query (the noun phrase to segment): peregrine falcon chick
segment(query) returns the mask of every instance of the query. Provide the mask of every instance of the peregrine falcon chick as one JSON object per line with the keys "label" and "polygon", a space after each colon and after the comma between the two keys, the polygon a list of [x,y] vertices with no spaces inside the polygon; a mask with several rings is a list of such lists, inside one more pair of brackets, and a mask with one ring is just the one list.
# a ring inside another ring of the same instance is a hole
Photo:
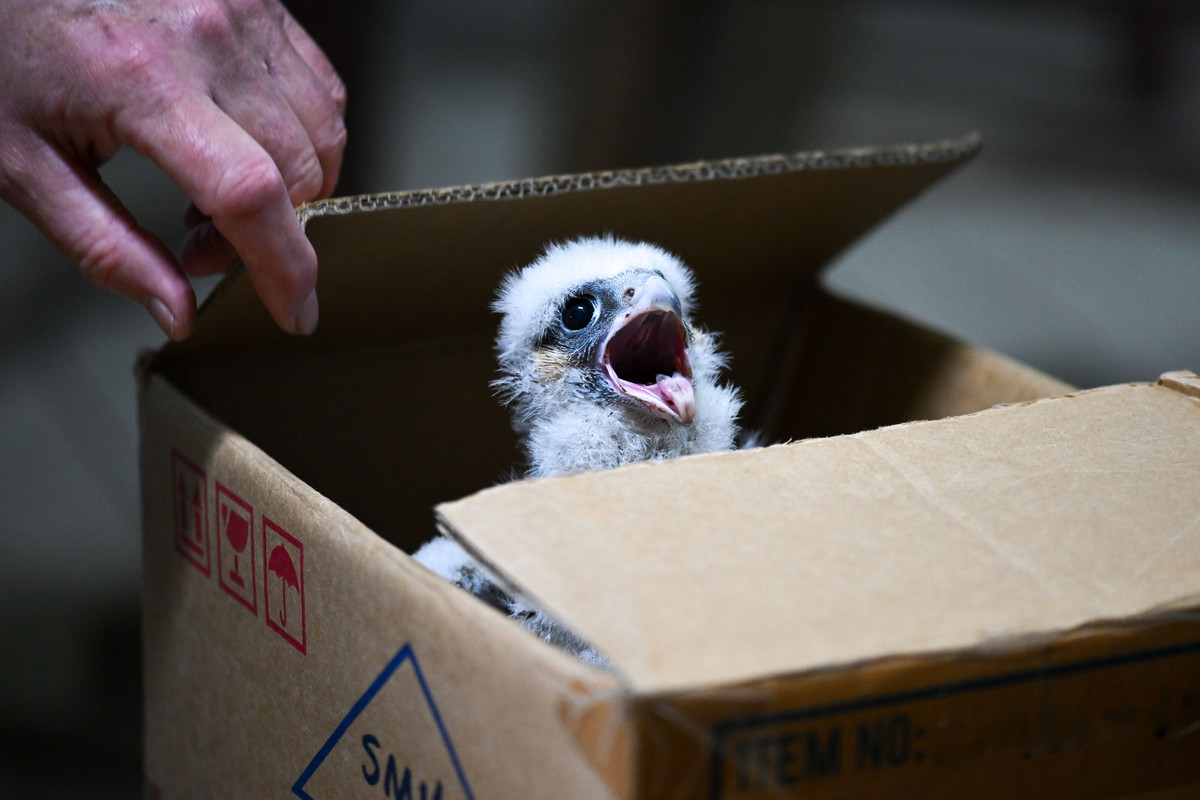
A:
{"label": "peregrine falcon chick", "polygon": [[726,362],[716,348],[714,337],[691,324],[694,287],[690,271],[677,259],[654,245],[591,237],[550,247],[538,261],[505,279],[494,307],[502,315],[497,344],[502,377],[493,384],[511,409],[528,457],[530,478],[593,469],[609,469],[629,463],[732,448],[737,434],[736,417],[740,404],[736,390],[717,383],[717,374]]}
{"label": "peregrine falcon chick", "polygon": [[[581,239],[549,246],[539,259],[504,279],[493,308],[502,315],[497,341],[501,377],[492,384],[510,410],[528,460],[527,477],[544,477],[580,471],[612,469],[630,463],[734,448],[738,432],[736,419],[741,403],[737,390],[717,382],[726,360],[717,348],[715,336],[692,324],[694,284],[690,270],[673,256],[655,245],[606,237]],[[439,536],[416,553],[416,559],[448,580],[502,608],[545,639],[597,664],[605,663],[597,653],[518,595],[500,589],[493,578],[456,544]]]}

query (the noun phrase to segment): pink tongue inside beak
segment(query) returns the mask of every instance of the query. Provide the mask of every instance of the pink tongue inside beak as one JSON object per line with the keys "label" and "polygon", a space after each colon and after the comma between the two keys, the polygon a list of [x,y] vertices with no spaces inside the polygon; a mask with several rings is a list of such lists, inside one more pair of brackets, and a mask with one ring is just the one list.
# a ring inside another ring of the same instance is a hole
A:
{"label": "pink tongue inside beak", "polygon": [[687,352],[687,332],[680,316],[680,302],[671,288],[661,276],[651,275],[636,292],[628,310],[616,320],[601,350],[599,362],[612,386],[621,394],[640,403],[647,412],[660,418],[689,425],[696,416],[696,399],[691,377],[692,372]]}
{"label": "pink tongue inside beak", "polygon": [[672,376],[658,375],[655,387],[665,406],[673,411],[684,424],[689,424],[694,418],[696,411],[696,405],[694,389],[691,381],[679,373]]}

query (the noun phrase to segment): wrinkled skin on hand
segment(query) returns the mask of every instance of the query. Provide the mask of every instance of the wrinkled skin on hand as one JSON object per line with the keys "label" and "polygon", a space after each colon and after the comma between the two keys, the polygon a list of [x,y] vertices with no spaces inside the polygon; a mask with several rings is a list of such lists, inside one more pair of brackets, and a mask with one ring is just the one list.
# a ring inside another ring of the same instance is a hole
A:
{"label": "wrinkled skin on hand", "polygon": [[[338,177],[346,135],[343,120],[345,89],[329,61],[277,0],[0,0],[0,196],[32,220],[93,282],[142,302],[171,338],[186,338],[195,322],[196,300],[186,276],[223,272],[241,258],[259,295],[280,327],[294,333],[310,333],[317,323],[316,256],[296,220],[293,205],[330,195]],[[193,200],[184,217],[188,232],[179,260],[136,221],[99,177],[97,169],[122,146],[131,147],[157,164]]]}

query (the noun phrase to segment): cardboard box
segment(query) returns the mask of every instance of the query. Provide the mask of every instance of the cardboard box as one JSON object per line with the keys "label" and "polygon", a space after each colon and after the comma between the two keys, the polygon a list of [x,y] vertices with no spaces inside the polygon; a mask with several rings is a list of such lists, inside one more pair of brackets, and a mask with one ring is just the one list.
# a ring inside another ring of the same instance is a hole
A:
{"label": "cardboard box", "polygon": [[[301,210],[321,262],[322,328],[309,340],[279,334],[243,277],[226,281],[205,307],[193,338],[144,358],[140,374],[147,792],[150,797],[632,798],[927,797],[1193,797],[1200,781],[1200,378],[1181,371],[1156,383],[1078,391],[1014,362],[823,292],[817,274],[842,248],[975,152],[977,137],[927,145],[780,156],[331,201]],[[702,323],[725,334],[750,425],[787,444],[537,481],[501,482],[518,457],[506,414],[491,395],[493,318],[486,306],[502,273],[533,258],[547,240],[604,232],[659,242],[697,271]],[[610,657],[612,673],[579,663],[418,566],[408,555],[440,526]]]}

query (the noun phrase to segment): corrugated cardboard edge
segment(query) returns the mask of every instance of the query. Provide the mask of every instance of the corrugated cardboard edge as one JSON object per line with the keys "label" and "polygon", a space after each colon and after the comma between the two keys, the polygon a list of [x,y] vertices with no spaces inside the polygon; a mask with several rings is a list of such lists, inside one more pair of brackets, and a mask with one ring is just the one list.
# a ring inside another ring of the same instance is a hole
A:
{"label": "corrugated cardboard edge", "polygon": [[[771,200],[770,208],[786,209],[772,199],[794,197],[825,222],[800,238],[794,209],[778,219],[760,214],[722,229],[715,242],[736,243],[738,257],[761,246],[774,254],[775,246],[765,229],[746,234],[758,218],[773,231],[790,231],[790,267],[809,280],[840,250],[976,154],[981,147],[979,134],[929,143],[767,155],[669,166],[552,176],[479,185],[334,198],[301,206],[297,212],[322,261],[322,322],[314,336],[299,340],[278,332],[239,267],[214,289],[202,306],[192,338],[162,348],[167,361],[204,359],[257,349],[268,351],[329,347],[365,336],[377,342],[394,334],[361,329],[357,310],[347,320],[343,306],[393,280],[396,263],[420,263],[433,253],[452,270],[467,264],[486,271],[486,293],[473,284],[457,294],[472,310],[454,317],[457,326],[478,318],[482,330],[492,289],[504,271],[533,259],[548,242],[579,235],[605,233],[651,240],[677,254],[700,272],[709,245],[700,246],[687,213],[678,214],[680,197],[703,198],[694,206],[698,214],[718,214],[701,222],[701,234],[745,207],[741,204],[721,210],[717,195],[742,193],[754,202]],[[380,245],[390,236],[400,237],[385,248],[405,253],[400,262],[374,263],[355,256],[349,264],[339,262],[343,249]],[[481,224],[490,232],[480,240],[455,236],[458,226],[477,235]],[[421,291],[452,293],[453,287],[423,280]],[[363,270],[379,272],[363,282],[351,274]],[[389,331],[411,317],[405,314],[392,321]],[[826,224],[831,213],[838,224]]]}
{"label": "corrugated cardboard edge", "polygon": [[301,206],[298,211],[302,224],[317,216],[464,202],[505,200],[547,196],[561,193],[682,182],[743,179],[806,170],[821,170],[932,163],[957,160],[976,154],[982,146],[982,135],[973,131],[957,139],[879,147],[845,148],[696,162],[658,167],[603,171],[434,189],[362,195],[319,201]]}
{"label": "corrugated cardboard edge", "polygon": [[1165,373],[1161,376],[1158,382],[1161,386],[1193,398],[1200,400],[1200,376],[1190,371],[1183,370]]}

